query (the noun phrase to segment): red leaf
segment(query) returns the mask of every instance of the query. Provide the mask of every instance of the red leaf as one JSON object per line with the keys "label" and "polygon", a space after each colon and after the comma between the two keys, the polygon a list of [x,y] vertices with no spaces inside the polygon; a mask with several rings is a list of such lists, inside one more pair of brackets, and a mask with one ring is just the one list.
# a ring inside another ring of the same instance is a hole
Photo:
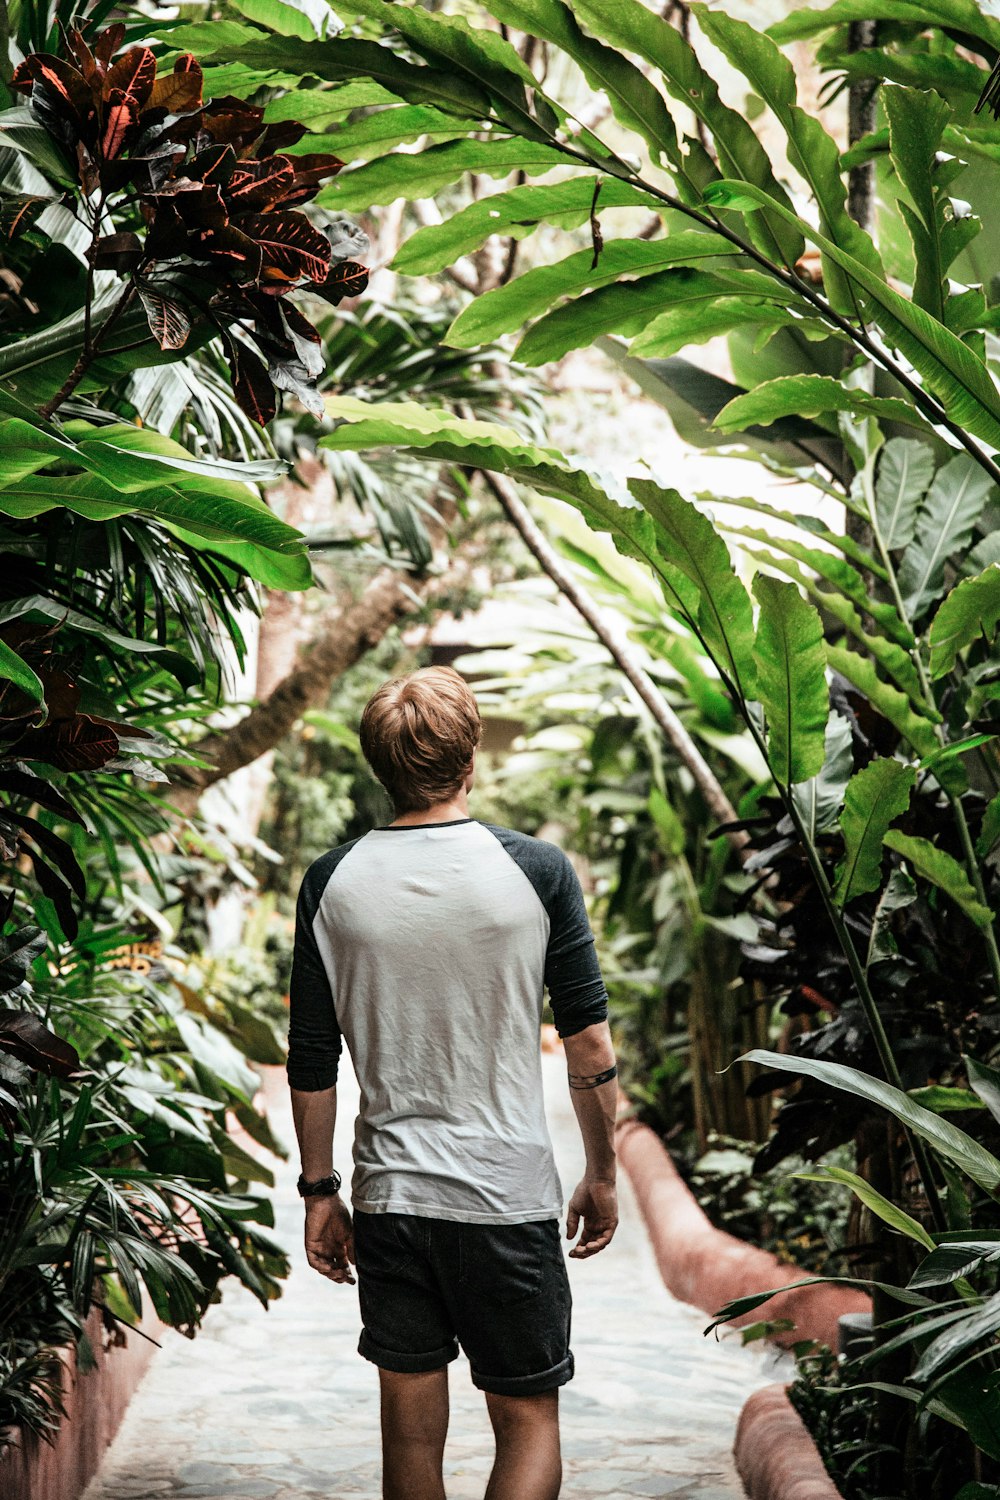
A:
{"label": "red leaf", "polygon": [[156,78],[151,91],[149,101],[150,108],[165,108],[171,115],[198,109],[202,103],[202,89],[203,77],[201,68],[192,54],[184,54],[176,60],[172,73]]}
{"label": "red leaf", "polygon": [[52,1075],[71,1077],[80,1067],[80,1058],[75,1048],[46,1027],[38,1018],[28,1011],[0,1010],[0,1048],[12,1055],[20,1058],[34,1068]]}
{"label": "red leaf", "polygon": [[[173,190],[170,194],[184,222],[192,230],[203,231],[223,229],[229,223],[229,216],[219,187],[211,183],[186,183],[182,180],[172,186]],[[165,192],[162,197],[168,196]]]}
{"label": "red leaf", "polygon": [[360,296],[367,286],[369,277],[368,269],[354,261],[338,261],[333,263],[326,278],[310,288],[331,303],[335,304],[345,298],[352,298]]}
{"label": "red leaf", "polygon": [[284,206],[289,207],[309,201],[314,197],[324,179],[333,177],[345,164],[333,154],[311,153],[287,158],[291,163],[294,173],[292,185],[284,200]]}
{"label": "red leaf", "polygon": [[224,186],[230,179],[236,166],[237,159],[233,148],[227,144],[212,146],[198,152],[186,168],[186,175],[193,180],[218,183]]}
{"label": "red leaf", "polygon": [[17,758],[29,761],[38,760],[66,771],[98,769],[118,753],[118,739],[114,733],[85,714],[77,714],[72,718],[48,719],[44,726],[29,731],[16,742]]}
{"label": "red leaf", "polygon": [[94,266],[98,269],[111,269],[121,272],[133,270],[140,264],[143,258],[143,247],[136,233],[125,231],[103,236],[95,242],[93,256]]}
{"label": "red leaf", "polygon": [[267,271],[276,271],[281,278],[325,280],[329,268],[331,251],[328,239],[302,215],[294,212],[277,212],[268,214],[242,214],[234,222],[241,231],[252,238],[260,246],[263,268]]}
{"label": "red leaf", "polygon": [[14,194],[0,198],[0,234],[10,242],[29,228],[49,204],[56,203],[57,199],[45,196],[21,194]]}
{"label": "red leaf", "polygon": [[43,85],[51,99],[62,107],[62,113],[81,127],[86,117],[94,109],[91,92],[78,70],[62,59],[47,53],[36,53],[28,56],[15,70],[11,83],[14,88],[28,94],[32,93],[35,84]]}
{"label": "red leaf", "polygon": [[258,143],[258,152],[261,156],[279,153],[298,143],[306,133],[306,127],[297,121],[289,120],[268,125],[264,130]]}
{"label": "red leaf", "polygon": [[104,82],[104,98],[113,101],[114,91],[118,90],[132,101],[138,113],[147,103],[155,81],[156,65],[154,54],[147,48],[137,47],[131,49],[115,62],[108,72]]}
{"label": "red leaf", "polygon": [[111,95],[105,109],[104,127],[101,140],[101,151],[106,161],[114,160],[123,150],[130,133],[137,125],[139,116],[137,106],[133,97],[116,89]]}
{"label": "red leaf", "polygon": [[76,28],[69,28],[66,33],[67,45],[85,81],[92,86],[99,84],[104,71],[91,51],[80,30]]}
{"label": "red leaf", "polygon": [[256,353],[243,342],[235,340],[227,333],[223,332],[223,343],[232,374],[234,394],[242,410],[253,420],[263,426],[275,415],[276,401],[274,390],[265,366]]}
{"label": "red leaf", "polygon": [[261,134],[264,111],[240,100],[227,96],[213,101],[205,109],[203,119],[204,129],[212,140],[219,143],[230,143],[242,155]]}
{"label": "red leaf", "polygon": [[162,350],[180,350],[186,343],[191,327],[191,322],[187,312],[182,305],[152,287],[140,286],[139,295],[146,314],[151,332]]}
{"label": "red leaf", "polygon": [[226,196],[233,210],[242,212],[265,210],[282,201],[293,183],[293,169],[287,157],[278,156],[242,162],[235,169],[226,187]]}
{"label": "red leaf", "polygon": [[125,39],[126,31],[125,25],[120,22],[115,22],[99,35],[95,42],[93,50],[96,58],[105,65],[109,65],[113,56]]}
{"label": "red leaf", "polygon": [[254,281],[260,276],[262,264],[261,247],[251,238],[230,224],[217,230],[207,230],[199,236],[197,248],[192,252],[196,259],[206,257],[210,259],[223,261],[238,281]]}

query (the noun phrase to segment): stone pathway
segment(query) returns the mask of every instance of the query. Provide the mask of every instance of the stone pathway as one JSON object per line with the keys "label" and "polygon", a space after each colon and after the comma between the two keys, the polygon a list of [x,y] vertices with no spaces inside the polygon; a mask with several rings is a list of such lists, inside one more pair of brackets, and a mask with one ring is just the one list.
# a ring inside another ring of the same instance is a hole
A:
{"label": "stone pathway", "polygon": [[[278,1234],[294,1253],[294,1270],[282,1298],[266,1312],[244,1289],[228,1284],[221,1304],[212,1308],[194,1342],[169,1332],[84,1500],[142,1500],[159,1495],[191,1500],[376,1500],[381,1494],[377,1371],[355,1352],[360,1325],[356,1287],[331,1285],[307,1268],[301,1246],[301,1207],[294,1188],[297,1162],[280,1166],[275,1197]],[[707,1316],[672,1299],[661,1282],[627,1179],[621,1183],[621,1224],[611,1247],[593,1260],[569,1263],[573,1283],[576,1378],[560,1391],[564,1460],[563,1500],[669,1497],[685,1500],[736,1500],[744,1494],[730,1455],[736,1420],[745,1398],[757,1386],[785,1376],[788,1364],[758,1344],[744,1350],[735,1335],[703,1338]],[[482,1397],[472,1386],[464,1356],[451,1365],[452,1416],[446,1459],[448,1500],[482,1500],[491,1461],[492,1438]],[[550,1123],[565,1194],[576,1184],[583,1160],[560,1053],[543,1057]],[[347,1065],[342,1072],[336,1158],[346,1164],[358,1094]],[[294,1138],[283,1088],[271,1110],[277,1132],[290,1144]]]}

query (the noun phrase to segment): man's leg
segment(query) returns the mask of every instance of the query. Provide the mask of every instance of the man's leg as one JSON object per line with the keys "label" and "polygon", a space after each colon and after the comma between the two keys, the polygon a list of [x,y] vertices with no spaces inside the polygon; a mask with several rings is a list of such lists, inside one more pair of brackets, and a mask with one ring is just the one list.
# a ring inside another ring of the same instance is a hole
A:
{"label": "man's leg", "polygon": [[556,1500],[560,1490],[562,1476],[558,1408],[558,1388],[530,1396],[503,1396],[487,1392],[486,1401],[496,1440],[496,1459],[484,1500]]}
{"label": "man's leg", "polygon": [[443,1455],[449,1416],[448,1374],[446,1368],[417,1373],[400,1373],[380,1368],[382,1445],[383,1449],[383,1500],[445,1500],[443,1477]]}

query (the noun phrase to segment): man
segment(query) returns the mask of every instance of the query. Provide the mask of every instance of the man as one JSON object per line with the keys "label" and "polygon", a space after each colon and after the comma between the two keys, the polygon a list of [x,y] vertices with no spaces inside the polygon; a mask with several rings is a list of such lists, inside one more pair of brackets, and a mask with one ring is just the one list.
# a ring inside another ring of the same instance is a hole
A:
{"label": "man", "polygon": [[[563,1198],[543,1109],[539,1035],[544,986],[563,1042],[573,1100],[586,1152],[586,1172],[568,1203],[566,1238],[580,1237],[568,1254],[582,1260],[605,1248],[618,1225],[613,1134],[617,1084],[605,993],[578,879],[566,855],[555,845],[473,819],[467,810],[482,722],[473,693],[452,668],[426,668],[384,684],[367,704],[361,723],[361,748],[394,803],[395,820],[319,857],[306,872],[298,899],[291,982],[288,1075],[301,1158],[309,1265],[335,1283],[353,1282],[356,1264],[363,1326],[358,1351],[380,1368],[384,1500],[444,1500],[442,1465],[448,1418],[448,1365],[462,1346],[487,1403],[497,1447],[486,1500],[555,1500],[562,1484],[557,1391],[575,1372],[569,1344],[571,1297],[559,1230]],[[362,1091],[355,1131],[351,1213],[339,1195],[332,1150],[341,1036],[346,1039]]]}

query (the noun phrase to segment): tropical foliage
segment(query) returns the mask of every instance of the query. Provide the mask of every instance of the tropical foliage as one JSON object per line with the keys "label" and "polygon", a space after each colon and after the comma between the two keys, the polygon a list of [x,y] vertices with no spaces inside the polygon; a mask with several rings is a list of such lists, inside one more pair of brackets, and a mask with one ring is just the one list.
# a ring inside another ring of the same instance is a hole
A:
{"label": "tropical foliage", "polygon": [[[726,495],[750,521],[719,520],[654,475],[613,480],[500,426],[393,403],[327,402],[341,424],[323,444],[337,451],[381,447],[501,473],[573,507],[653,576],[668,614],[707,658],[767,765],[781,811],[756,859],[761,913],[782,952],[789,935],[781,889],[769,885],[785,851],[803,864],[829,939],[829,965],[811,1003],[834,1020],[787,1054],[755,1050],[748,1057],[854,1100],[857,1141],[888,1111],[900,1127],[863,1158],[868,1175],[843,1179],[899,1235],[902,1213],[934,1244],[980,1229],[996,1191],[996,1120],[976,1107],[974,1134],[950,1123],[997,1052],[993,1014],[1000,992],[992,850],[997,785],[991,728],[996,572],[992,542],[1000,400],[990,363],[995,312],[974,268],[978,217],[952,195],[996,156],[997,128],[972,112],[1000,44],[999,23],[972,3],[886,8],[884,44],[845,64],[848,22],[881,10],[844,4],[795,16],[766,35],[714,8],[690,6],[702,38],[721,52],[782,133],[783,160],[772,159],[741,113],[727,105],[689,38],[635,0],[567,6],[556,0],[494,0],[483,23],[368,0],[350,7],[362,37],[312,54],[314,72],[339,89],[366,72],[392,95],[363,120],[364,155],[320,195],[341,206],[428,195],[472,172],[560,179],[515,186],[410,237],[396,268],[427,275],[510,229],[522,239],[546,223],[586,227],[590,244],[484,294],[459,313],[446,338],[460,348],[517,331],[519,360],[539,365],[600,339],[622,366],[704,440],[734,447],[842,504],[851,519],[845,536],[809,514]],[[990,1422],[991,1292],[970,1282],[957,1311],[929,1283],[903,1343],[892,1343],[880,1307],[879,1346],[902,1372],[885,1400],[916,1401],[915,1430],[926,1430],[925,1408],[966,1433],[966,1457],[933,1480],[939,1494],[952,1494],[961,1467],[981,1480],[999,1455]],[[818,118],[801,108],[783,42],[815,31],[826,34],[822,59],[849,76],[884,78],[885,125],[844,153]],[[931,1035],[912,1047],[889,1028],[889,1012],[943,926],[977,971],[957,1018],[930,995]],[[599,136],[544,87],[538,61],[547,51],[606,93],[616,125]],[[907,229],[885,241],[848,212],[848,172],[870,158],[885,162],[882,196]],[[732,338],[735,383],[692,375],[679,350],[722,333]],[[415,153],[390,151],[429,106],[450,136]],[[661,227],[611,238],[602,221],[620,208],[653,210]],[[869,1073],[822,1053],[861,1023]],[[735,567],[727,535],[759,569],[751,591]],[[936,1347],[936,1318],[954,1315],[964,1333]],[[896,1165],[896,1196],[869,1180],[883,1161]],[[795,1093],[780,1112],[788,1120],[812,1105]],[[247,37],[237,58],[252,68],[260,45]],[[872,1255],[882,1271],[891,1261],[884,1232]],[[392,28],[383,42],[367,41],[373,19]],[[278,46],[288,67],[301,55],[292,41]],[[899,1421],[881,1447],[899,1447]]]}

